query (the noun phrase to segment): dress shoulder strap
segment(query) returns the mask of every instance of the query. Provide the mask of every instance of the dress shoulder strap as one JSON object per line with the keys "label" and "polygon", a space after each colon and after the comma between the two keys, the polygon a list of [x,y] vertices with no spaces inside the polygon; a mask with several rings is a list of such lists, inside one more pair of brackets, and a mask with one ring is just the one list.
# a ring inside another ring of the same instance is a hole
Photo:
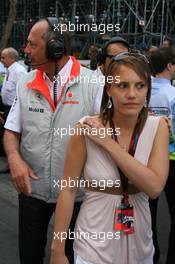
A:
{"label": "dress shoulder strap", "polygon": [[147,165],[150,155],[155,137],[158,127],[161,117],[153,116],[148,116],[147,120],[140,136],[138,142],[135,153],[135,158],[144,164]]}

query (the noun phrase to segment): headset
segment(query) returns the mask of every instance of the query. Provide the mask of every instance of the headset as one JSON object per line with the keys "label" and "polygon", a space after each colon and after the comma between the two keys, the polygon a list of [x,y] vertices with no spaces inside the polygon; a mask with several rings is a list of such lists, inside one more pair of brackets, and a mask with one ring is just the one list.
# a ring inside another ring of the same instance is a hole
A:
{"label": "headset", "polygon": [[104,64],[107,56],[107,49],[110,44],[117,43],[121,43],[125,45],[128,49],[129,50],[130,50],[130,46],[128,42],[123,38],[118,36],[114,36],[116,37],[113,37],[108,41],[105,43],[104,47],[99,49],[98,53],[97,58],[99,64]]}
{"label": "headset", "polygon": [[52,61],[56,62],[58,60],[62,58],[65,53],[65,50],[61,33],[57,29],[58,23],[59,23],[57,18],[55,17],[48,17],[44,19],[47,21],[47,22],[51,30],[49,33],[48,39],[46,43],[46,58],[47,60],[39,64],[32,64],[30,59],[27,54],[25,57],[24,63],[29,67],[28,72],[30,69],[30,67],[43,66],[41,65],[47,64],[49,60]]}
{"label": "headset", "polygon": [[62,36],[60,32],[57,28],[57,27],[59,23],[58,19],[55,17],[47,17],[46,20],[48,22],[49,26],[51,29],[51,34],[47,41],[46,46],[46,56],[48,60],[56,61],[62,58],[65,52],[64,43],[63,45],[63,40]]}

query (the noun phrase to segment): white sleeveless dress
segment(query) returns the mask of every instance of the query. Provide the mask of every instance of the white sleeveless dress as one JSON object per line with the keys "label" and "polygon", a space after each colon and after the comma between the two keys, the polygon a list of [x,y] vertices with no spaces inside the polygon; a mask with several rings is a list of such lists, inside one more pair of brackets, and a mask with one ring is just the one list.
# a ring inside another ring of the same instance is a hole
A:
{"label": "white sleeveless dress", "polygon": [[[85,235],[75,239],[74,242],[75,264],[153,264],[153,259],[154,249],[152,239],[151,220],[148,197],[145,193],[141,192],[135,194],[129,195],[130,204],[134,206],[134,223],[135,233],[127,236],[121,233],[119,240],[114,229],[114,216],[116,207],[120,205],[122,196],[120,195],[115,195],[99,192],[89,191],[85,190],[85,198],[80,210],[80,212],[76,222],[75,233],[82,234]],[[108,153],[102,148],[93,143],[90,139],[86,138],[87,160],[84,169],[84,178],[91,181],[94,179],[99,180],[105,180],[110,179],[114,181],[121,178],[115,164]],[[134,157],[143,164],[147,165],[152,148],[153,143],[159,123],[160,117],[149,116],[146,122],[142,132],[139,138]],[[99,234],[98,237],[94,237],[94,234]],[[84,118],[79,121],[83,122]],[[107,234],[109,235],[107,240]]]}

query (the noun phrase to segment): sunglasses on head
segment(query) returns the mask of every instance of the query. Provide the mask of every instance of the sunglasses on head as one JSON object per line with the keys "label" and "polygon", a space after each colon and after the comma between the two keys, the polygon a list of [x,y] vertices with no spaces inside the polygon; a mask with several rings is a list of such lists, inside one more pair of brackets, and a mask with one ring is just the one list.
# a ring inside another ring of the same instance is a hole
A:
{"label": "sunglasses on head", "polygon": [[135,57],[141,59],[146,63],[149,64],[149,62],[146,56],[140,53],[136,53],[135,51],[135,53],[131,52],[123,52],[119,53],[119,54],[112,57],[112,61],[119,61],[123,59],[132,56],[130,57]]}

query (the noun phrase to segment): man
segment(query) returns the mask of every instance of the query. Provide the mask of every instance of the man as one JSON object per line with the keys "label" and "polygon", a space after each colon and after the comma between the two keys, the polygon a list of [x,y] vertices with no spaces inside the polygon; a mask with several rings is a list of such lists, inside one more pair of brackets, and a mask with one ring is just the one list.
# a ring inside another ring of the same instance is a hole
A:
{"label": "man", "polygon": [[[71,44],[54,28],[58,23],[57,18],[49,18],[38,21],[32,28],[29,34],[25,51],[28,56],[28,63],[31,62],[32,67],[36,69],[27,74],[20,82],[17,97],[13,105],[5,126],[6,130],[4,140],[5,149],[7,154],[9,164],[13,182],[17,191],[19,192],[19,238],[20,264],[43,264],[44,253],[47,237],[48,224],[54,211],[58,193],[60,189],[64,166],[64,161],[68,138],[76,122],[83,116],[93,114],[93,109],[95,97],[98,89],[98,85],[90,82],[93,71],[81,66],[75,58],[68,55],[68,48]],[[76,203],[75,209],[76,213],[73,218],[74,222],[81,203]],[[68,256],[71,264],[73,262],[73,254],[72,248]],[[85,82],[82,77],[89,77],[89,82]]]}
{"label": "man", "polygon": [[26,72],[25,68],[20,64],[16,61],[19,59],[19,55],[17,51],[14,48],[10,47],[2,50],[1,57],[1,61],[3,64],[7,69],[6,77],[3,83],[2,89],[1,91],[2,101],[4,105],[5,114],[5,118],[6,118],[11,107],[14,99],[16,95],[16,89],[18,81],[21,79]]}
{"label": "man", "polygon": [[3,124],[5,121],[9,112],[14,99],[16,95],[16,92],[17,84],[20,79],[26,72],[25,68],[17,62],[19,55],[17,51],[14,48],[10,47],[2,50],[1,55],[1,61],[6,70],[5,71],[2,67],[3,74],[2,76],[6,75],[5,76],[2,87],[1,91],[0,104],[0,112],[4,113],[0,117],[0,156],[4,156],[4,151],[2,142],[2,138],[4,133],[4,129]]}
{"label": "man", "polygon": [[6,73],[6,69],[2,63],[0,61],[0,94],[1,92],[2,85],[3,83],[4,77]]}
{"label": "man", "polygon": [[[169,243],[166,264],[174,264],[175,240],[175,197],[174,193],[175,187],[175,132],[175,87],[171,85],[171,80],[175,79],[175,53],[174,49],[170,48],[160,48],[155,51],[151,53],[150,63],[154,77],[152,79],[152,90],[150,104],[150,109],[154,114],[159,115],[163,115],[169,117],[171,121],[172,125],[172,132],[170,138],[170,148],[169,146],[170,154],[170,167],[168,179],[164,190],[166,197],[169,209],[171,221],[171,227],[169,237]],[[158,199],[154,200],[150,200],[150,207],[152,215],[153,240],[155,248],[154,263],[158,263],[158,261],[160,254],[159,246],[157,236],[156,224],[157,210]]]}
{"label": "man", "polygon": [[97,76],[99,76],[100,82],[100,88],[97,95],[95,105],[95,112],[98,113],[99,113],[100,109],[102,96],[103,92],[104,82],[100,77],[106,74],[108,67],[113,57],[117,55],[122,52],[128,52],[130,48],[129,44],[125,39],[118,36],[114,37],[113,37],[108,41],[106,42],[104,46],[101,50],[98,55],[98,62],[99,66],[96,71]]}
{"label": "man", "polygon": [[97,63],[98,63],[97,59],[98,51],[98,47],[94,45],[92,45],[89,47],[88,56],[90,60],[90,64],[89,66],[91,70],[96,70],[97,68]]}
{"label": "man", "polygon": [[0,157],[4,155],[4,149],[3,151],[2,140],[4,128],[3,130],[4,119],[3,117],[4,111],[2,101],[1,94],[1,90],[3,82],[4,77],[6,72],[6,70],[3,64],[0,61]]}
{"label": "man", "polygon": [[168,36],[164,36],[162,44],[162,47],[167,48],[171,48],[173,46],[173,42]]}

